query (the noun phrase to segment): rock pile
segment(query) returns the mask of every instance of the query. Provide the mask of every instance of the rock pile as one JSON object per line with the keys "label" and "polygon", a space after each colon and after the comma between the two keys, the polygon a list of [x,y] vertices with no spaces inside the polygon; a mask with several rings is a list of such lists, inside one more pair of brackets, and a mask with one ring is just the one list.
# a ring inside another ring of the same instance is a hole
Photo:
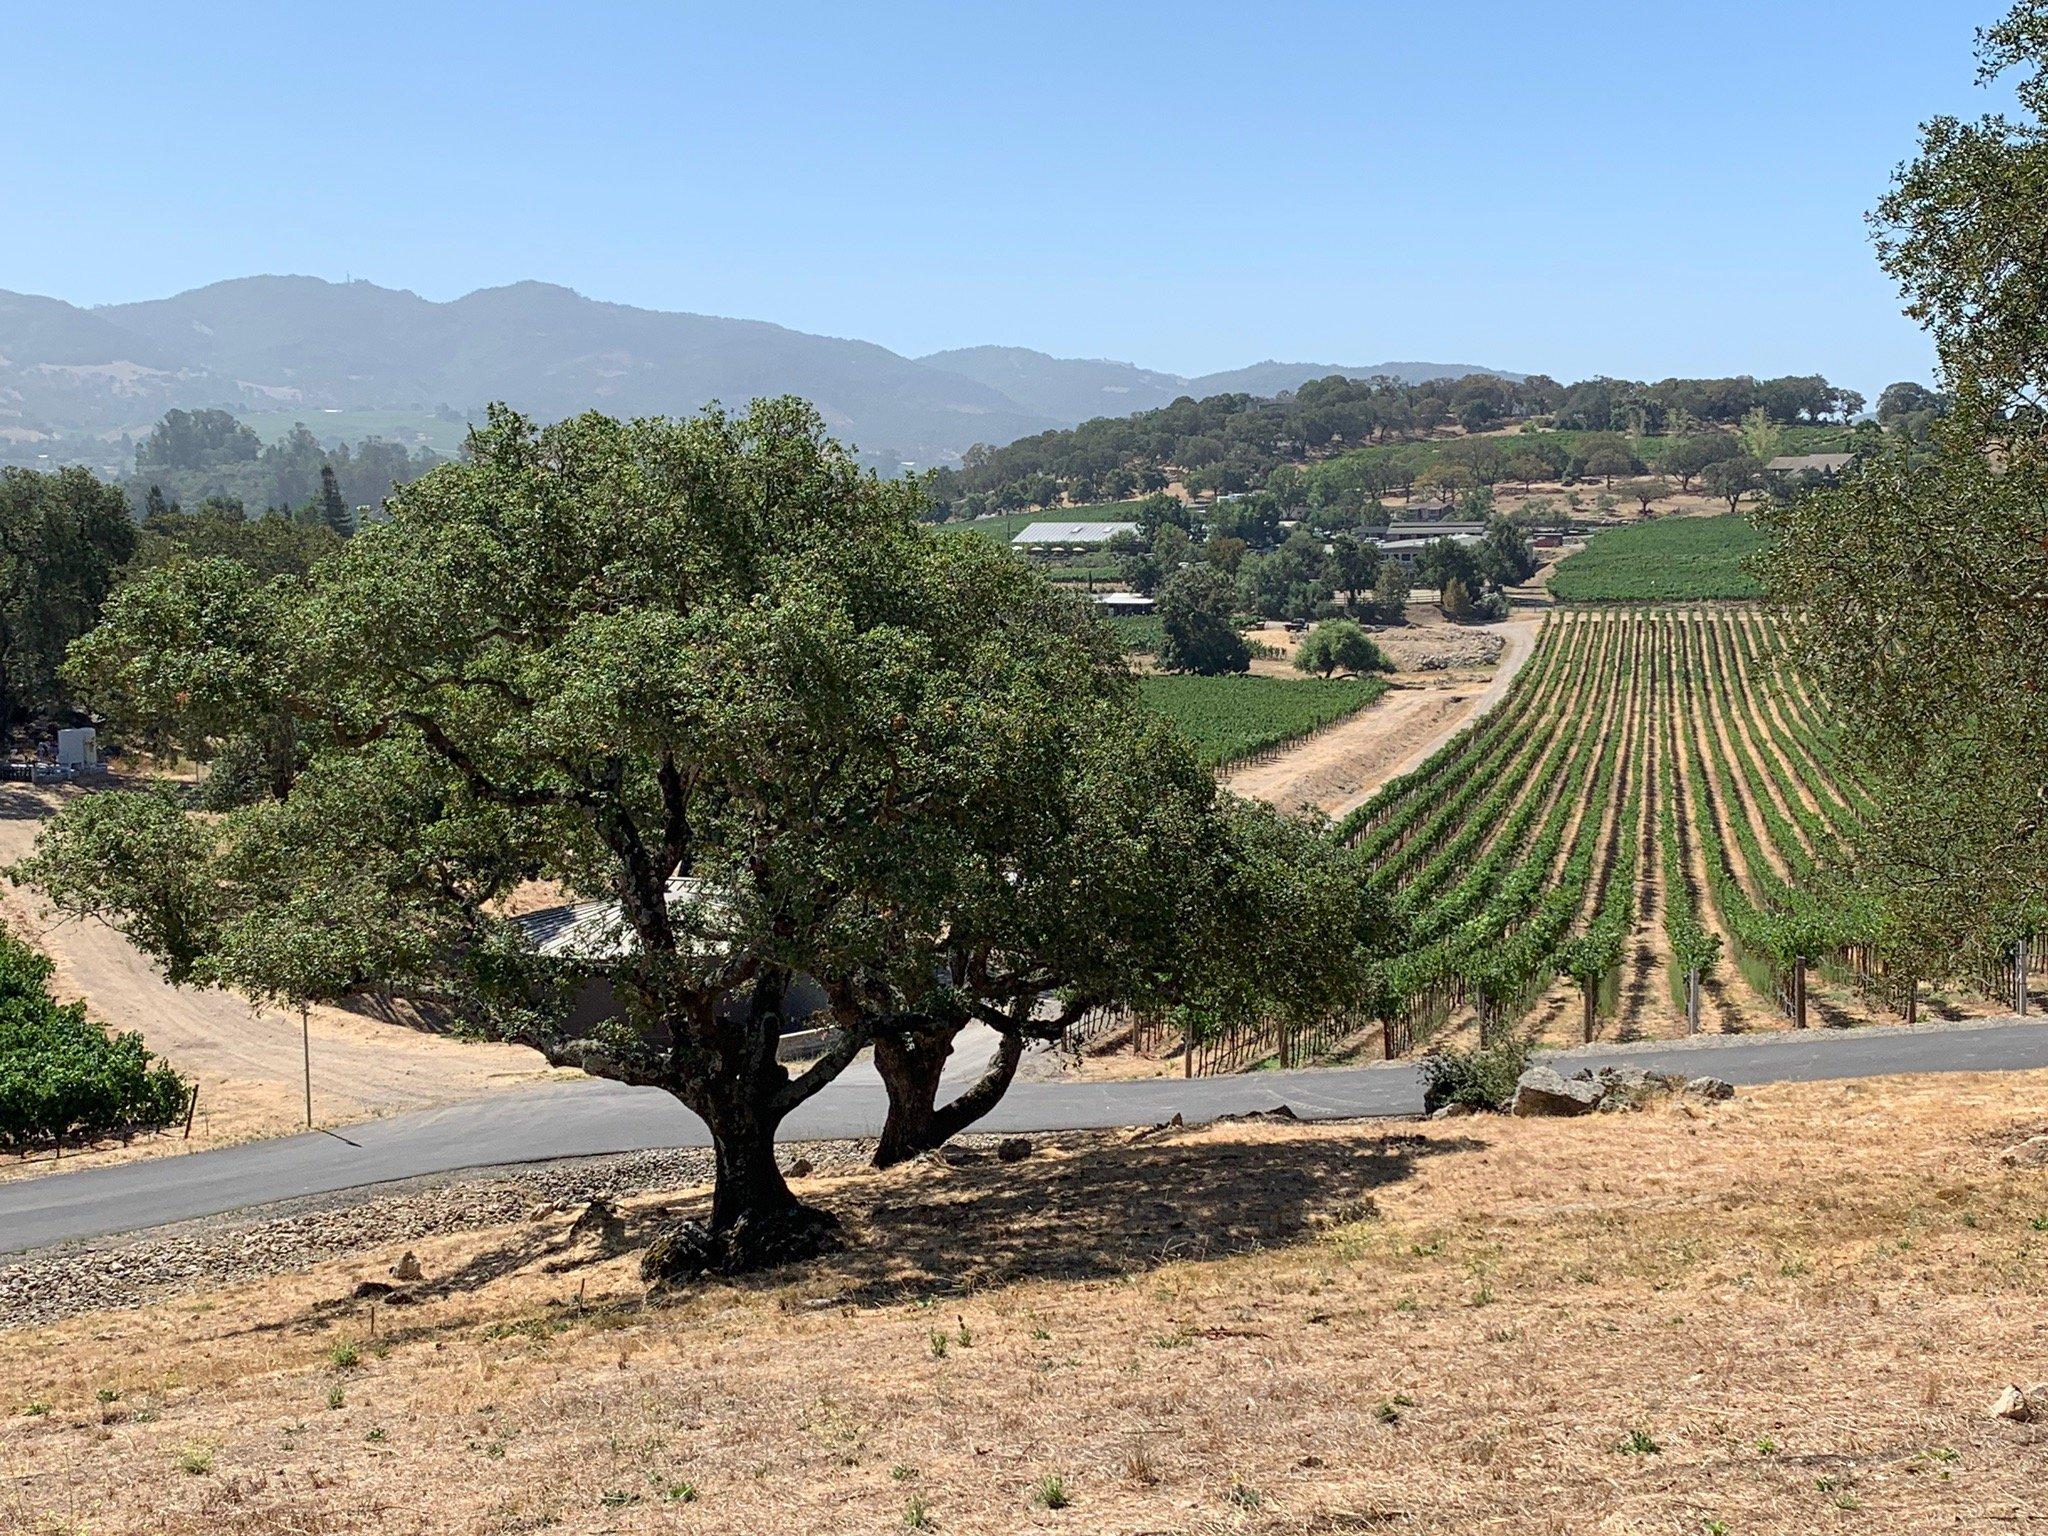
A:
{"label": "rock pile", "polygon": [[1568,1117],[1597,1112],[1616,1112],[1641,1109],[1660,1101],[1681,1097],[1711,1102],[1732,1098],[1735,1089],[1726,1081],[1708,1076],[1686,1077],[1680,1074],[1656,1073],[1636,1068],[1583,1068],[1568,1077],[1551,1067],[1542,1065],[1530,1067],[1518,1080],[1509,1111],[1519,1117]]}

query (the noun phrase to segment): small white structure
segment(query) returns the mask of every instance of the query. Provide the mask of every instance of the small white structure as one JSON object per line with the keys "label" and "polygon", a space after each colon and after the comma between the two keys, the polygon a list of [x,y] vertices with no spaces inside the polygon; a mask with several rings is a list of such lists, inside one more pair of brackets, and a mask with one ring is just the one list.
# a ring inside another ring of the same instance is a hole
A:
{"label": "small white structure", "polygon": [[91,727],[60,729],[57,734],[56,759],[59,768],[89,770],[99,766],[96,742],[96,729]]}
{"label": "small white structure", "polygon": [[1437,538],[1413,538],[1383,541],[1379,546],[1381,554],[1404,568],[1412,567],[1416,560],[1433,544],[1442,540],[1467,547],[1481,544],[1485,541],[1480,536],[1469,534],[1454,534]]}
{"label": "small white structure", "polygon": [[1082,547],[1100,547],[1121,534],[1137,535],[1140,526],[1134,522],[1099,522],[1043,521],[1026,525],[1012,539],[1013,547],[1027,548]]}
{"label": "small white structure", "polygon": [[1155,599],[1138,593],[1116,591],[1093,594],[1093,602],[1108,616],[1145,615],[1153,613],[1156,607]]}

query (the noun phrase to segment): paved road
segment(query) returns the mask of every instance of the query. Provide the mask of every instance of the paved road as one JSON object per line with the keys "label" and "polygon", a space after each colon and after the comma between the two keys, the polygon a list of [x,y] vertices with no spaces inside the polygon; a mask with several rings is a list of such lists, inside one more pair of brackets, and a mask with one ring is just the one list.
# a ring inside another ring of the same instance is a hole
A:
{"label": "paved road", "polygon": [[[707,1143],[704,1125],[665,1093],[592,1081],[554,1085],[283,1139],[0,1184],[0,1255],[135,1230],[282,1200],[457,1169]],[[1967,1026],[1859,1029],[1601,1048],[1558,1054],[1559,1066],[1622,1064],[1719,1076],[1737,1084],[1834,1079],[1907,1073],[2048,1069],[2048,1026],[1995,1021]],[[979,1128],[994,1131],[1059,1130],[1149,1124],[1180,1114],[1192,1122],[1285,1104],[1306,1119],[1415,1114],[1420,1108],[1420,1075],[1410,1063],[1359,1068],[1117,1083],[1019,1082]],[[873,1074],[852,1073],[811,1100],[784,1124],[784,1140],[869,1136],[879,1128],[884,1100]]]}

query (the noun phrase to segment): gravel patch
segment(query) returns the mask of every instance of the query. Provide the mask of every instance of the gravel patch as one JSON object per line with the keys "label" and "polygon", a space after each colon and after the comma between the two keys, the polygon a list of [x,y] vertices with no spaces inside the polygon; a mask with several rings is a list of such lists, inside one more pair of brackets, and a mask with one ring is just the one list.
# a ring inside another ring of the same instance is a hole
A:
{"label": "gravel patch", "polygon": [[[293,1273],[349,1254],[457,1232],[502,1226],[589,1202],[702,1188],[713,1178],[711,1150],[687,1147],[458,1172],[311,1197],[0,1259],[0,1331],[49,1323],[87,1312],[138,1307],[170,1297],[271,1274]],[[817,1174],[846,1174],[868,1167],[874,1141],[787,1142],[779,1148],[785,1169],[806,1161]],[[969,1135],[949,1143],[948,1156],[991,1154],[1008,1136]],[[1032,1137],[1037,1147],[1089,1140],[1089,1132]]]}

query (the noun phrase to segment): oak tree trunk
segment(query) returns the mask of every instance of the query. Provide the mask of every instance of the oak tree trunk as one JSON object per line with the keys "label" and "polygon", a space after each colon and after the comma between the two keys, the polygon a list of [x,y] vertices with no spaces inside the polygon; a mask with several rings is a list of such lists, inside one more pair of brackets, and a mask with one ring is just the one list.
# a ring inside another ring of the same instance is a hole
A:
{"label": "oak tree trunk", "polygon": [[998,1103],[1014,1079],[1024,1046],[1022,1034],[1011,1029],[1000,1032],[997,1053],[979,1079],[951,1102],[939,1105],[943,1068],[961,1026],[951,1026],[937,1030],[877,1037],[874,1050],[877,1068],[888,1092],[888,1110],[882,1135],[873,1160],[876,1167],[888,1167],[939,1147],[984,1117]]}
{"label": "oak tree trunk", "polygon": [[709,1048],[678,1058],[681,1068],[673,1091],[706,1122],[714,1148],[714,1187],[709,1224],[680,1221],[656,1235],[643,1256],[642,1275],[659,1284],[674,1284],[710,1273],[730,1275],[809,1258],[831,1246],[838,1222],[829,1212],[804,1205],[791,1193],[776,1159],[775,1134],[787,1110],[783,1092],[789,1079],[776,1060],[782,988],[758,986],[745,1019],[724,1021],[707,1030]]}
{"label": "oak tree trunk", "polygon": [[877,1036],[873,1048],[875,1064],[887,1091],[887,1113],[873,1162],[879,1169],[893,1166],[941,1144],[936,1135],[937,1102],[944,1066],[960,1026],[930,1030],[892,1031]]}

